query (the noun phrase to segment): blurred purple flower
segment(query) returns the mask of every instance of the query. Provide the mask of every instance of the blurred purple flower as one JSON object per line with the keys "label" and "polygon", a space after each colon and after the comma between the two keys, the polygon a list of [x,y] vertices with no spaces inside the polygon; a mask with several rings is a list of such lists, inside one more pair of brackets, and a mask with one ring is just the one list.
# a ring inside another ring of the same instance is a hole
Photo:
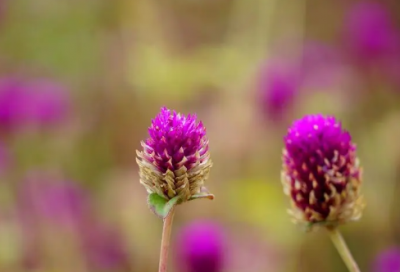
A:
{"label": "blurred purple flower", "polygon": [[260,99],[265,113],[273,120],[280,121],[283,117],[288,109],[292,106],[299,88],[299,80],[298,67],[290,63],[281,60],[279,61],[273,61],[261,69],[260,81],[259,82]]}
{"label": "blurred purple flower", "polygon": [[83,247],[89,266],[96,271],[102,270],[109,271],[113,269],[124,269],[129,267],[129,256],[127,248],[120,234],[116,231],[104,225],[92,223],[85,226],[82,239],[84,248]]}
{"label": "blurred purple flower", "polygon": [[17,192],[17,213],[19,217],[21,230],[21,234],[23,238],[24,248],[22,263],[26,269],[33,269],[41,266],[46,260],[41,250],[45,247],[47,234],[51,236],[51,234],[42,230],[49,230],[47,226],[61,233],[65,231],[74,235],[78,235],[85,223],[91,215],[89,208],[88,196],[79,185],[71,181],[67,180],[41,172],[31,172],[20,182]]}
{"label": "blurred purple flower", "polygon": [[217,272],[222,271],[224,260],[224,245],[223,230],[217,223],[206,221],[197,221],[185,227],[180,233],[178,239],[178,257],[177,262],[185,272]]}
{"label": "blurred purple flower", "polygon": [[36,176],[33,175],[28,177],[22,182],[18,197],[20,212],[24,220],[30,220],[37,221],[42,219],[63,225],[67,225],[79,223],[87,217],[88,209],[88,200],[86,195],[83,191],[77,184],[67,180],[62,180],[54,179],[40,174]]}
{"label": "blurred purple flower", "polygon": [[391,17],[390,11],[381,3],[369,1],[360,1],[351,6],[345,18],[345,39],[348,44],[349,48],[354,56],[364,60],[375,60],[390,56],[394,51],[398,50],[399,42],[399,34],[395,27]]}
{"label": "blurred purple flower", "polygon": [[396,272],[400,271],[400,249],[396,247],[397,248],[390,248],[386,250],[381,252],[376,258],[374,262],[374,272]]}
{"label": "blurred purple flower", "polygon": [[25,79],[17,76],[13,77],[8,77],[0,78],[0,125],[7,128],[14,127],[19,127],[29,125],[48,125],[60,122],[65,119],[69,111],[70,103],[70,98],[65,87],[49,79]]}

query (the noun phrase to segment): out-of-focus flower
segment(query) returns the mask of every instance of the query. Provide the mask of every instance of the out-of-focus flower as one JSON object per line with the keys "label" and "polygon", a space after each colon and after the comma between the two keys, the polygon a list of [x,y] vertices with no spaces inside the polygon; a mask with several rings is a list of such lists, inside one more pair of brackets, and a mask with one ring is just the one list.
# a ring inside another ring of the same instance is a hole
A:
{"label": "out-of-focus flower", "polygon": [[292,63],[281,60],[279,61],[272,61],[262,68],[261,71],[259,83],[260,99],[264,111],[269,118],[280,121],[288,109],[292,106],[299,88],[299,75],[297,67]]}
{"label": "out-of-focus flower", "polygon": [[65,87],[49,79],[26,79],[15,76],[5,77],[0,79],[0,126],[8,128],[21,127],[35,125],[48,125],[60,122],[65,119],[68,114],[70,106],[70,98]]}
{"label": "out-of-focus flower", "polygon": [[202,123],[197,121],[196,115],[190,115],[186,116],[179,113],[173,112],[164,107],[152,122],[149,132],[150,136],[147,140],[141,143],[143,150],[136,153],[138,157],[137,162],[139,166],[140,181],[145,187],[149,193],[156,193],[166,199],[170,199],[178,195],[181,201],[187,201],[193,196],[200,193],[208,176],[212,164],[208,150],[208,140],[206,136],[206,130]]}
{"label": "out-of-focus flower", "polygon": [[342,128],[341,123],[331,116],[315,115],[308,115],[294,122],[284,139],[285,145],[282,158],[283,162],[282,180],[285,194],[291,197],[292,208],[291,213],[295,222],[306,223],[310,226],[316,223],[322,223],[333,226],[345,222],[360,219],[364,204],[360,195],[361,175],[361,169],[356,154],[356,146],[352,141],[349,133]]}
{"label": "out-of-focus flower", "polygon": [[66,224],[77,223],[87,217],[88,209],[89,209],[87,196],[84,192],[77,184],[67,180],[60,180],[54,179],[45,175],[37,174],[39,175],[30,175],[20,184],[21,186],[18,195],[19,210],[24,220],[32,220],[37,221],[44,220],[63,225]]}
{"label": "out-of-focus flower", "polygon": [[17,197],[17,214],[19,218],[21,235],[24,246],[23,258],[22,262],[26,269],[39,267],[47,262],[46,251],[53,246],[54,241],[58,241],[57,235],[63,235],[67,241],[64,243],[66,252],[62,248],[52,251],[53,256],[63,256],[69,250],[71,245],[78,244],[77,237],[86,222],[92,215],[90,210],[88,196],[78,184],[55,175],[39,171],[37,172],[31,172],[18,184]]}
{"label": "out-of-focus flower", "polygon": [[126,245],[125,245],[121,236],[117,231],[97,222],[91,222],[91,224],[86,225],[82,236],[83,246],[83,250],[90,268],[94,269],[94,271],[109,271],[117,269],[126,269],[130,266],[129,255]]}
{"label": "out-of-focus flower", "polygon": [[179,233],[178,242],[178,247],[177,262],[185,272],[217,272],[222,271],[224,264],[224,252],[225,242],[222,227],[211,221],[197,221],[188,225]]}
{"label": "out-of-focus flower", "polygon": [[376,258],[373,265],[374,272],[395,272],[400,271],[400,249],[398,248],[391,248],[381,252]]}
{"label": "out-of-focus flower", "polygon": [[345,40],[348,44],[349,48],[354,56],[367,61],[374,60],[390,56],[395,50],[399,50],[399,34],[391,18],[390,11],[382,3],[369,1],[361,1],[352,5],[348,11],[345,18]]}

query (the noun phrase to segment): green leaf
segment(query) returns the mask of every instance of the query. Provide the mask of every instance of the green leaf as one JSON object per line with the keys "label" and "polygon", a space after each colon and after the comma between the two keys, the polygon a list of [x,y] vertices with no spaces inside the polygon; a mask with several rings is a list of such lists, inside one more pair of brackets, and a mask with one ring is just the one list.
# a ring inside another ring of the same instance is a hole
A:
{"label": "green leaf", "polygon": [[166,217],[167,217],[172,208],[179,203],[180,198],[177,196],[169,200],[169,201],[156,193],[153,193],[148,196],[148,204],[151,210],[158,216],[164,219]]}

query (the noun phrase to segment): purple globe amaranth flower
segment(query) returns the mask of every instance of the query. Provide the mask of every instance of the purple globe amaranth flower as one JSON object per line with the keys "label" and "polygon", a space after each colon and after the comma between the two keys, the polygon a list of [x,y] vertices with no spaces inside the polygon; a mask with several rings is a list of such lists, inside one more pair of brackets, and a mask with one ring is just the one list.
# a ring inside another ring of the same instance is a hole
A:
{"label": "purple globe amaranth flower", "polygon": [[334,225],[359,219],[364,205],[360,194],[361,176],[362,172],[356,154],[356,146],[352,142],[350,134],[342,128],[341,123],[331,116],[319,115],[308,115],[293,123],[284,139],[285,145],[282,159],[283,163],[282,180],[285,194],[291,197],[292,208],[290,212],[295,222],[300,223],[306,223],[309,227],[319,222],[328,225]]}
{"label": "purple globe amaranth flower", "polygon": [[16,76],[5,77],[0,79],[0,126],[8,128],[23,127],[33,125],[48,125],[57,123],[65,119],[69,112],[70,104],[70,98],[65,87],[49,79],[27,79]]}
{"label": "purple globe amaranth flower", "polygon": [[360,58],[368,60],[375,60],[384,57],[390,56],[394,50],[398,50],[399,40],[399,34],[391,17],[390,11],[381,3],[369,1],[361,1],[352,5],[345,17],[345,37],[350,49],[354,55]]}
{"label": "purple globe amaranth flower", "polygon": [[187,201],[193,196],[199,194],[204,186],[204,182],[208,177],[212,164],[208,150],[208,140],[206,136],[206,130],[202,123],[197,121],[196,115],[191,115],[185,116],[179,113],[173,112],[164,107],[158,115],[152,120],[152,124],[149,130],[150,137],[145,141],[141,143],[143,150],[137,153],[137,162],[139,166],[140,181],[145,187],[149,193],[156,193],[164,198],[169,199],[179,196],[181,201]]}
{"label": "purple globe amaranth flower", "polygon": [[222,271],[224,263],[225,242],[222,227],[211,221],[198,221],[186,226],[179,234],[178,241],[178,247],[177,262],[185,272],[218,272]]}
{"label": "purple globe amaranth flower", "polygon": [[376,258],[373,265],[374,272],[396,272],[400,271],[400,249],[398,248],[390,248],[386,250],[381,252]]}
{"label": "purple globe amaranth flower", "polygon": [[293,103],[299,87],[299,75],[295,66],[284,61],[280,60],[269,63],[268,66],[262,68],[259,85],[260,95],[260,100],[265,113],[273,120],[281,120],[284,114]]}

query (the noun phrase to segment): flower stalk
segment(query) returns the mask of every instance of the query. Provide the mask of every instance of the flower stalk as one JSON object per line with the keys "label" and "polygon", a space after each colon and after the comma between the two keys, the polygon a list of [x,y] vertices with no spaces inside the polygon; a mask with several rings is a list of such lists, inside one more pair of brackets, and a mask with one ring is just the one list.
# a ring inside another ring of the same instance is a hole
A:
{"label": "flower stalk", "polygon": [[172,207],[168,214],[163,221],[163,227],[161,245],[160,253],[159,268],[159,272],[166,272],[167,270],[168,262],[168,258],[170,245],[171,229],[172,231],[173,220],[175,212],[175,207]]}
{"label": "flower stalk", "polygon": [[327,227],[330,237],[333,243],[337,249],[341,257],[345,263],[348,268],[350,272],[361,272],[348,247],[344,239],[339,230],[335,227]]}
{"label": "flower stalk", "polygon": [[163,107],[158,115],[153,119],[148,131],[150,136],[145,140],[141,142],[142,150],[137,150],[137,161],[139,168],[140,183],[145,187],[148,193],[148,204],[150,209],[158,216],[163,219],[164,224],[163,226],[159,266],[159,272],[166,272],[168,263],[168,255],[170,247],[170,238],[174,215],[176,206],[192,200],[204,198],[213,200],[214,196],[210,194],[204,185],[205,180],[208,178],[212,163],[210,156],[206,129],[201,121],[197,121],[196,115],[184,115]]}

